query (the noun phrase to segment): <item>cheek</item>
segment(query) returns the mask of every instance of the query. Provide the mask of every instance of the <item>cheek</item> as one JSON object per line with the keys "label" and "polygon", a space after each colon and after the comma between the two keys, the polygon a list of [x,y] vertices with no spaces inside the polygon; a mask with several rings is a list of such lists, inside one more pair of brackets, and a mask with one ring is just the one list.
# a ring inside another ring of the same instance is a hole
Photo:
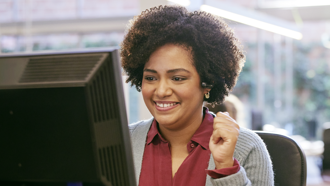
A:
{"label": "cheek", "polygon": [[151,87],[150,87],[147,85],[142,83],[141,90],[142,95],[144,99],[147,99],[151,97],[152,96],[152,92]]}
{"label": "cheek", "polygon": [[179,88],[181,89],[176,89],[175,92],[178,97],[182,100],[189,100],[189,103],[196,102],[202,102],[204,94],[203,94],[202,90],[195,86],[183,87],[185,86],[181,87]]}
{"label": "cheek", "polygon": [[199,89],[199,86],[194,84],[195,85],[183,86],[179,89],[177,90],[181,93],[180,94],[188,96],[194,96],[203,95],[203,91],[200,87]]}

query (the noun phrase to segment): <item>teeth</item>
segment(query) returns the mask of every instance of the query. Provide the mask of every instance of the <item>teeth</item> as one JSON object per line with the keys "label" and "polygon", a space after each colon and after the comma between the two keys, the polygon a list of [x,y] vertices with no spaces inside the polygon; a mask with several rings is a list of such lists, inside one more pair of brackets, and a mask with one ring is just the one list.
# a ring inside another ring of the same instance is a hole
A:
{"label": "teeth", "polygon": [[166,107],[172,106],[176,104],[177,103],[170,103],[166,104],[165,102],[165,104],[161,103],[156,103],[157,106],[165,108]]}

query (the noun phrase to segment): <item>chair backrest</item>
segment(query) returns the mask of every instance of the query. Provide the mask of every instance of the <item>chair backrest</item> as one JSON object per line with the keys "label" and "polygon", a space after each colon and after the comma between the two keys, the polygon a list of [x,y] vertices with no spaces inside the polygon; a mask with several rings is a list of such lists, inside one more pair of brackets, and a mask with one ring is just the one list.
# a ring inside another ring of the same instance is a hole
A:
{"label": "chair backrest", "polygon": [[323,171],[330,170],[330,128],[326,128],[328,129],[324,129],[323,134],[324,149],[323,156],[323,163],[322,165]]}
{"label": "chair backrest", "polygon": [[280,134],[259,131],[255,131],[263,140],[266,145],[272,161],[275,179],[275,186],[306,186],[306,170],[307,172],[306,163],[306,159],[304,154],[300,148],[295,141],[288,137]]}

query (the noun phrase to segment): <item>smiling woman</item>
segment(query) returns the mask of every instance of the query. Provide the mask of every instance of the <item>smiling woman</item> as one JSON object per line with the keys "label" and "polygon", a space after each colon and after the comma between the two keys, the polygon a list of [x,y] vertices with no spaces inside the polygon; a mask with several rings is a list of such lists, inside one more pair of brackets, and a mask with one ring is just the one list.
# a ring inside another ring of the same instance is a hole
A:
{"label": "smiling woman", "polygon": [[210,114],[207,108],[203,108],[203,101],[215,104],[222,102],[224,98],[234,86],[243,65],[244,59],[238,40],[234,37],[233,33],[223,21],[204,12],[188,12],[184,7],[164,7],[160,6],[143,12],[133,20],[130,28],[123,41],[121,53],[122,65],[128,76],[127,82],[131,82],[142,93],[145,103],[153,118],[130,125],[134,157],[136,177],[140,186],[167,186],[192,185],[196,186],[227,185],[253,185],[264,186],[273,185],[273,172],[270,158],[263,142],[256,134],[239,126],[227,113]]}

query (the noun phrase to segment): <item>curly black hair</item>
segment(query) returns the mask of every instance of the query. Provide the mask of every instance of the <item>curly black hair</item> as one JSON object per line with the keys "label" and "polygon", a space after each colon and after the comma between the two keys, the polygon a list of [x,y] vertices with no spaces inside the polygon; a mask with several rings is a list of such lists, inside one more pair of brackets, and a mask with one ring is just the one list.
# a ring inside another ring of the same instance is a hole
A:
{"label": "curly black hair", "polygon": [[125,36],[124,40],[121,45],[121,56],[122,66],[128,76],[127,83],[131,82],[132,87],[134,84],[139,92],[141,90],[144,65],[148,61],[150,56],[156,49],[169,43],[182,46],[191,52],[193,61],[202,82],[213,85],[213,87],[210,92],[210,98],[203,100],[213,104],[222,103],[225,95],[227,95],[235,85],[240,72],[245,61],[245,58],[238,40],[234,36],[233,32],[224,21],[208,13],[202,11],[188,12],[184,7],[172,6],[159,6],[142,12],[141,15],[135,17],[131,22],[130,28]]}

